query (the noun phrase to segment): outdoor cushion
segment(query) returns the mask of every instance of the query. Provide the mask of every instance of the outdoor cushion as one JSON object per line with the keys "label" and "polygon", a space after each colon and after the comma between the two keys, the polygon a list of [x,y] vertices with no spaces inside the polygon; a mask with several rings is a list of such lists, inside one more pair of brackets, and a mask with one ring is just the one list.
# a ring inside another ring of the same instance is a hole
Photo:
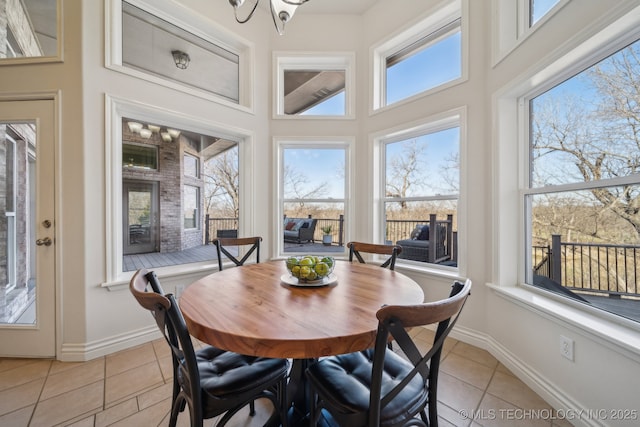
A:
{"label": "outdoor cushion", "polygon": [[418,224],[412,232],[410,238],[412,240],[429,240],[429,225],[427,224]]}
{"label": "outdoor cushion", "polygon": [[289,230],[289,231],[293,229],[294,226],[295,228],[296,223],[293,221],[291,221],[287,223],[285,227],[285,230]]}

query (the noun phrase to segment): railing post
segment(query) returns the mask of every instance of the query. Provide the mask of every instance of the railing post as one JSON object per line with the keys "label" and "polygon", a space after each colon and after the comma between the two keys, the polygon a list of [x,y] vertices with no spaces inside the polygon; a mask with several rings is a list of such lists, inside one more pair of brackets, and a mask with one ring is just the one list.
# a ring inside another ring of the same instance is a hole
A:
{"label": "railing post", "polygon": [[210,218],[209,214],[206,214],[205,219],[205,245],[208,245],[210,241],[210,228],[209,230],[210,224]]}
{"label": "railing post", "polygon": [[438,232],[437,227],[436,214],[429,214],[429,238],[428,263],[434,263],[437,256],[437,250]]}
{"label": "railing post", "polygon": [[550,259],[551,263],[550,267],[551,279],[560,285],[562,280],[561,273],[562,268],[561,263],[561,236],[556,234],[552,234],[551,251],[551,257]]}
{"label": "railing post", "polygon": [[446,241],[446,245],[447,255],[452,258],[452,253],[453,245],[452,247],[453,227],[453,215],[448,213],[447,218],[447,224]]}
{"label": "railing post", "polygon": [[338,243],[341,248],[344,244],[343,238],[344,226],[344,215],[340,213],[339,218]]}

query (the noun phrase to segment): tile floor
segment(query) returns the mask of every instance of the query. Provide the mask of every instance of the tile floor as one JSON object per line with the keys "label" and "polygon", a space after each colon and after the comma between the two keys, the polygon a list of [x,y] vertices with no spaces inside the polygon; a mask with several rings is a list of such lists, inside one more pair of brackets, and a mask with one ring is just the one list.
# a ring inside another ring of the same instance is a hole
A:
{"label": "tile floor", "polygon": [[[49,360],[0,358],[0,426],[14,427],[29,426],[37,427],[52,426],[96,427],[107,426],[167,426],[170,406],[171,386],[171,361],[167,345],[162,339],[83,363],[68,363]],[[439,413],[441,426],[571,426],[566,420],[552,420],[549,406],[486,351],[450,338],[445,343],[439,383]],[[262,425],[269,415],[270,407],[268,403],[257,402],[257,415],[249,418],[247,411],[241,412],[229,423],[230,427]],[[427,346],[433,335],[429,329],[417,328],[411,332]],[[189,426],[188,414],[184,413],[179,417],[178,426]],[[477,414],[473,422],[463,414]],[[210,419],[205,425],[215,425]]]}

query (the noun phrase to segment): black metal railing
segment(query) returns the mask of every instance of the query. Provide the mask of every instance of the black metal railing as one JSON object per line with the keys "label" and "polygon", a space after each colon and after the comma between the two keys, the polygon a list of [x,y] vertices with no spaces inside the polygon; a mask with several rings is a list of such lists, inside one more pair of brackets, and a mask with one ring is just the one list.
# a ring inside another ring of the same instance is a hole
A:
{"label": "black metal railing", "polygon": [[561,235],[552,235],[551,246],[533,246],[533,257],[534,273],[551,279],[569,289],[577,291],[585,291],[598,294],[606,294],[610,297],[633,296],[640,296],[640,289],[638,285],[640,277],[640,245],[623,245],[569,242],[561,242]]}
{"label": "black metal railing", "polygon": [[211,243],[214,238],[221,237],[237,237],[238,222],[238,218],[211,218],[208,213],[205,218],[205,244],[207,245]]}
{"label": "black metal railing", "polygon": [[[436,214],[432,214],[426,219],[395,220],[391,219],[386,221],[386,230],[385,239],[387,243],[393,244],[401,240],[409,239],[413,230],[419,225],[429,224],[432,230],[441,229],[445,231],[446,236],[443,243],[441,253],[434,253],[432,262],[439,258],[446,258],[452,260],[457,260],[457,232],[453,231],[453,215],[449,214],[445,219],[437,219]],[[341,215],[337,218],[318,218],[313,237],[313,242],[322,242],[324,234],[323,229],[329,226],[331,227],[332,245],[343,246],[347,243],[345,239],[345,217]],[[215,237],[228,237],[237,233],[238,218],[212,218],[206,214],[205,223],[205,244],[209,244]],[[309,214],[306,218],[313,218]],[[288,218],[285,214],[284,219]]]}

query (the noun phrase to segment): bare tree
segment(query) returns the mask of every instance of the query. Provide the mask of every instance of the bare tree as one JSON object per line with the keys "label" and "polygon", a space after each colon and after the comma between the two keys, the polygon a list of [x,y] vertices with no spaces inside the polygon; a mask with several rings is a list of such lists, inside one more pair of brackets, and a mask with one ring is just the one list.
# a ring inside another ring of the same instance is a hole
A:
{"label": "bare tree", "polygon": [[[586,90],[583,97],[575,97],[565,94],[544,94],[532,102],[533,123],[532,128],[533,181],[535,185],[557,184],[583,181],[585,182],[629,176],[640,173],[640,45],[636,43],[605,60],[574,79],[582,79]],[[608,210],[625,221],[634,230],[636,242],[640,236],[640,188],[636,184],[593,188],[590,193],[600,205],[600,214],[604,215]]]}
{"label": "bare tree", "polygon": [[203,177],[205,181],[205,212],[215,212],[235,218],[239,216],[239,183],[238,160],[238,153],[237,146],[212,158],[205,162]]}
{"label": "bare tree", "polygon": [[284,192],[286,198],[299,199],[306,199],[321,198],[327,194],[327,183],[323,181],[309,186],[310,181],[307,175],[290,164],[286,164],[283,171],[284,179]]}
{"label": "bare tree", "polygon": [[[423,167],[424,160],[420,157],[425,148],[425,144],[420,144],[415,138],[408,143],[403,145],[402,152],[389,160],[387,169],[388,173],[386,184],[386,196],[396,198],[405,198],[409,194],[409,190],[413,187],[421,187],[425,176]],[[403,200],[400,203],[402,209],[407,209],[407,202]]]}

